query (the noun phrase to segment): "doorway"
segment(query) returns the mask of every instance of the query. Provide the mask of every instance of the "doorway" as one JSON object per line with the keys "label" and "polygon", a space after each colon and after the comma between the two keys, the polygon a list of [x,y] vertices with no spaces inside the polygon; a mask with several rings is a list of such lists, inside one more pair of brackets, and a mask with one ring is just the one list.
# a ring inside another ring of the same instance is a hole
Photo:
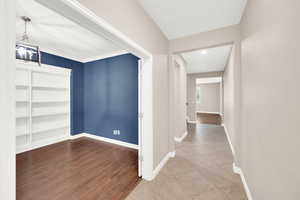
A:
{"label": "doorway", "polygon": [[[130,191],[139,181],[138,176],[142,176],[142,162],[139,158],[142,154],[141,142],[139,142],[139,136],[142,132],[142,114],[141,100],[142,66],[137,57],[124,51],[120,46],[82,27],[73,21],[42,5],[37,2],[29,0],[25,2],[17,0],[17,27],[16,36],[17,42],[16,55],[18,59],[16,66],[16,110],[17,188],[17,199],[41,199],[39,195],[43,193],[48,199],[64,199],[68,196],[87,196],[92,195],[110,199],[114,196],[122,197],[126,194],[122,191]],[[88,181],[88,188],[94,192],[88,193],[76,189]],[[116,185],[120,183],[119,187],[108,193],[102,193],[111,185]],[[29,44],[39,46],[39,51],[29,48]],[[98,184],[104,187],[98,188]],[[30,189],[35,185],[34,189]]]}
{"label": "doorway", "polygon": [[196,81],[196,119],[197,123],[204,124],[210,124],[221,125],[222,123],[222,101],[223,97],[222,92],[222,77],[215,77],[213,78],[197,78]]}
{"label": "doorway", "polygon": [[[147,72],[151,72],[152,63],[151,54],[136,44],[129,40],[106,23],[102,22],[98,19],[92,18],[96,16],[91,16],[90,13],[83,11],[82,7],[76,7],[79,5],[73,5],[71,1],[54,1],[49,4],[49,8],[51,3],[53,7],[57,6],[61,8],[56,9],[72,18],[78,23],[78,16],[82,16],[88,21],[98,22],[93,31],[100,34],[101,31],[105,33],[107,37],[116,39],[115,41],[119,42],[129,51],[142,58],[145,70],[143,70],[145,75],[143,80],[144,86],[151,90],[152,85],[151,80],[152,82],[151,74]],[[144,152],[146,148],[146,153],[143,153],[143,163],[152,163],[152,144],[147,142],[147,138],[151,138],[152,136],[151,112],[147,112],[152,110],[152,98],[143,98],[143,105],[148,105],[143,111],[140,115],[143,121],[143,129],[144,131],[141,137],[142,141],[146,141],[143,146],[144,148],[140,151]],[[146,179],[152,176],[152,169],[150,173],[150,168],[144,167],[145,165],[141,165],[144,169],[142,175]],[[91,23],[82,23],[85,24],[89,24],[90,27],[92,27]],[[68,12],[64,12],[65,10],[72,11],[72,13]],[[147,97],[148,94],[142,94]],[[60,6],[63,4],[68,6]],[[12,178],[15,175],[11,174]],[[98,31],[95,30],[97,26]],[[12,78],[14,76],[8,76]],[[5,141],[11,141],[10,139]],[[153,166],[151,165],[146,165],[147,166]],[[73,8],[69,10],[70,7]],[[10,171],[13,172],[14,170]],[[12,60],[9,61],[12,62]]]}

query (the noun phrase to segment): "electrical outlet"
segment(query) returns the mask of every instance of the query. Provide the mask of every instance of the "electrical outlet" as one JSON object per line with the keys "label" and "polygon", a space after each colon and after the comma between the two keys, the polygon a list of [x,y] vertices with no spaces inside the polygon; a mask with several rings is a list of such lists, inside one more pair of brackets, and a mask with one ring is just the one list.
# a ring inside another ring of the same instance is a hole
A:
{"label": "electrical outlet", "polygon": [[120,130],[113,130],[113,135],[120,135]]}

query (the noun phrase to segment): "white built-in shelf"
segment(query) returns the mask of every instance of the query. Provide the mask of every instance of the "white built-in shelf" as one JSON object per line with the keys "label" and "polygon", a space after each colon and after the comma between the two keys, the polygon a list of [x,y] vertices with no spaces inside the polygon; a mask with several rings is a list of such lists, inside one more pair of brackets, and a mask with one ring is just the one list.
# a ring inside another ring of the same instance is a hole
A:
{"label": "white built-in shelf", "polygon": [[16,85],[17,90],[19,88],[23,88],[21,89],[25,88],[28,88],[30,86],[28,85],[24,85],[18,84],[20,85]]}
{"label": "white built-in shelf", "polygon": [[33,114],[32,117],[39,117],[46,116],[61,115],[66,115],[71,114],[67,111],[63,112],[64,111],[60,112],[44,112],[36,114]]}
{"label": "white built-in shelf", "polygon": [[16,103],[29,103],[29,100],[17,100]]}
{"label": "white built-in shelf", "polygon": [[25,131],[21,129],[18,130],[17,128],[16,132],[16,136],[20,137],[21,136],[28,135],[31,134],[27,131]]}
{"label": "white built-in shelf", "polygon": [[69,90],[69,88],[67,87],[49,86],[35,85],[33,85],[32,88],[35,89],[51,90]]}
{"label": "white built-in shelf", "polygon": [[22,118],[28,118],[30,116],[26,114],[27,115],[23,114],[18,115],[17,113],[16,117],[17,119]]}
{"label": "white built-in shelf", "polygon": [[34,130],[32,130],[33,135],[34,134],[38,133],[45,132],[53,130],[62,129],[68,128],[71,126],[69,125],[64,125],[62,126],[56,126],[52,127],[42,128]]}
{"label": "white built-in shelf", "polygon": [[71,101],[67,100],[51,100],[47,101],[32,101],[32,103],[68,103]]}
{"label": "white built-in shelf", "polygon": [[69,69],[46,65],[43,64],[40,66],[34,63],[26,63],[17,61],[16,70],[16,143],[17,152],[21,152],[51,144],[55,141],[59,141],[69,135],[70,135],[70,82],[71,70]]}

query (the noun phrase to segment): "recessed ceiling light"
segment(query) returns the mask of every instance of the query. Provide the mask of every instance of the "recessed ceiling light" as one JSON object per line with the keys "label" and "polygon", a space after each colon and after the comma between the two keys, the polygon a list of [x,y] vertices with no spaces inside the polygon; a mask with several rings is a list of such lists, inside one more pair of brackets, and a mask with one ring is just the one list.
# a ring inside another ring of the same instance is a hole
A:
{"label": "recessed ceiling light", "polygon": [[207,50],[203,50],[202,49],[201,54],[206,55],[207,54]]}

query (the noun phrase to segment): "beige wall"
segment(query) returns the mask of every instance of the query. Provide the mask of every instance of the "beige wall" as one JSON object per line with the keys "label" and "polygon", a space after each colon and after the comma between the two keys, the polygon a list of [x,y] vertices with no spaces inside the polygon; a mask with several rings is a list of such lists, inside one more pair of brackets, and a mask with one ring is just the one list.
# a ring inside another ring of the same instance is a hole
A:
{"label": "beige wall", "polygon": [[237,53],[237,49],[235,45],[234,45],[231,52],[228,62],[223,75],[223,96],[224,94],[223,103],[224,108],[223,113],[223,122],[227,133],[233,146],[233,152],[235,159],[235,164],[239,165],[238,164],[238,159],[236,153],[240,151],[239,147],[240,141],[237,140],[238,136],[237,126],[238,120],[236,116],[236,110],[238,109],[237,102],[237,96],[240,95],[236,89],[235,85],[237,84],[236,78],[236,74],[237,68],[241,66],[239,64],[235,62],[236,60],[236,56],[240,56]]}
{"label": "beige wall", "polygon": [[187,75],[186,70],[186,63],[180,56],[177,55],[173,56],[174,62],[173,69],[174,67],[174,83],[173,81],[174,89],[174,99],[173,97],[174,104],[173,123],[173,127],[175,124],[176,128],[172,130],[174,134],[174,137],[180,137],[187,131],[186,120],[187,111],[186,108],[186,103],[187,93],[186,88],[187,90],[186,84],[187,80],[186,79]]}
{"label": "beige wall", "polygon": [[175,39],[170,41],[170,49],[172,53],[176,53],[190,51],[205,48],[223,45],[228,44],[230,44],[234,42],[240,38],[240,26],[238,25],[233,25],[235,26],[231,26],[211,31],[199,33],[191,36]]}
{"label": "beige wall", "polygon": [[168,52],[168,40],[163,34],[158,27],[153,21],[145,12],[138,2],[135,0],[108,0],[99,0],[95,1],[87,0],[78,0],[78,2],[85,6],[124,34],[150,52],[154,54],[164,54]]}
{"label": "beige wall", "polygon": [[167,56],[156,57],[154,61],[153,68],[153,74],[156,76],[153,76],[153,91],[155,91],[154,97],[153,112],[154,136],[153,142],[154,146],[154,156],[153,167],[155,168],[169,151],[169,126],[168,122],[169,114],[169,107],[168,103],[169,99],[168,88],[169,88],[168,83],[168,79],[166,76],[168,73],[168,60]]}
{"label": "beige wall", "polygon": [[88,0],[77,0],[83,5],[92,11],[135,42],[151,53],[153,57],[153,132],[153,147],[154,151],[153,160],[153,168],[155,168],[161,160],[165,157],[168,152],[172,150],[169,144],[169,87],[168,83],[169,77],[168,70],[168,56],[169,42],[157,26],[141,7],[136,0],[109,0],[111,1],[103,0],[92,1]]}
{"label": "beige wall", "polygon": [[189,75],[187,77],[187,104],[188,102],[187,111],[187,115],[190,121],[195,121],[196,119],[196,79]]}
{"label": "beige wall", "polygon": [[299,154],[300,136],[299,132],[300,94],[299,90],[300,82],[300,61],[299,57],[300,49],[300,40],[299,36],[300,30],[300,0],[252,0],[249,1],[242,20],[242,109],[243,113],[242,118],[242,129],[243,133],[241,166],[253,196],[254,200],[296,200],[300,198],[300,192],[299,188],[300,182],[300,158]]}
{"label": "beige wall", "polygon": [[211,83],[207,84],[197,84],[197,87],[200,87],[201,92],[200,93],[200,103],[197,103],[196,111],[199,112],[215,112],[219,113],[220,111],[221,100],[220,93],[220,83]]}

